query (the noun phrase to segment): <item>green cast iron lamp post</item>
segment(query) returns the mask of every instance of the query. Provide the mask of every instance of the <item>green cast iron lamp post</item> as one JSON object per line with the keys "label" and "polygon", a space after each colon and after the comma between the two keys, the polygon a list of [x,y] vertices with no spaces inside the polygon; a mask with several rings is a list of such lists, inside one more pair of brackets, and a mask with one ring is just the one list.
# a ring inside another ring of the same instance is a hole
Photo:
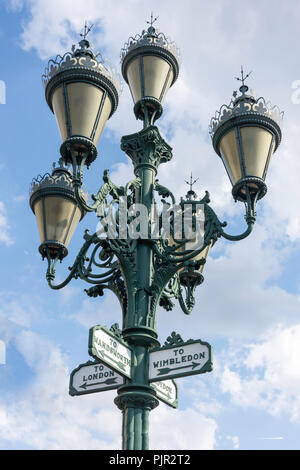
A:
{"label": "green cast iron lamp post", "polygon": [[[43,77],[47,103],[55,115],[63,142],[60,149],[61,159],[53,172],[33,181],[30,200],[31,207],[36,216],[41,240],[40,252],[48,262],[46,277],[51,289],[61,289],[73,279],[82,279],[92,286],[84,291],[91,297],[102,296],[106,288],[118,295],[124,320],[120,330],[116,324],[110,330],[132,350],[131,374],[117,390],[116,404],[123,414],[122,436],[124,449],[149,449],[149,412],[159,404],[156,391],[149,381],[149,351],[160,345],[156,328],[156,312],[159,305],[169,311],[177,298],[184,313],[190,314],[195,304],[195,290],[203,281],[203,268],[210,249],[220,237],[230,240],[241,240],[250,234],[254,225],[256,202],[266,194],[265,180],[270,160],[281,139],[280,123],[281,115],[278,110],[267,105],[263,98],[255,99],[248,91],[243,75],[239,96],[235,95],[229,106],[223,106],[211,121],[210,132],[215,151],[221,157],[233,187],[232,193],[235,200],[245,202],[247,229],[239,235],[229,235],[224,230],[226,223],[221,223],[210,205],[209,193],[198,199],[191,179],[189,192],[177,205],[173,193],[160,183],[157,177],[159,165],[172,159],[172,149],[160,134],[155,122],[163,113],[162,105],[168,90],[178,78],[180,60],[177,46],[154,27],[152,21],[147,30],[129,40],[121,52],[122,74],[133,96],[135,117],[143,122],[143,130],[121,138],[121,148],[132,160],[135,177],[123,186],[118,186],[112,182],[106,169],[103,175],[103,183],[97,193],[93,194],[91,205],[82,190],[84,167],[92,165],[97,155],[96,146],[106,122],[116,110],[119,98],[118,78],[98,55],[94,54],[85,33],[77,49],[74,45],[71,52],[50,61]],[[67,246],[78,223],[87,212],[96,212],[106,236],[85,231],[83,244],[65,280],[59,284],[54,284],[57,261],[67,256]],[[132,206],[145,209],[146,219],[135,224],[136,232],[132,231]],[[192,223],[188,227],[201,227],[191,236],[182,224],[175,221],[177,211]],[[158,236],[152,237],[155,220],[158,225]],[[163,210],[158,211],[157,197],[161,198]],[[164,229],[163,220],[168,220],[170,231]],[[159,214],[155,219],[153,207]]]}

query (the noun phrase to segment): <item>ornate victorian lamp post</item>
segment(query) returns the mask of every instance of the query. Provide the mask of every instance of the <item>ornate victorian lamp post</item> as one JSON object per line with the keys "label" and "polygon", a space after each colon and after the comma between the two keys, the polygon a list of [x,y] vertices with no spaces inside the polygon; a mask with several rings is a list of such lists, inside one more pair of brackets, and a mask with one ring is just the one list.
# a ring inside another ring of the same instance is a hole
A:
{"label": "ornate victorian lamp post", "polygon": [[[159,165],[172,159],[172,150],[162,137],[154,123],[163,114],[162,104],[168,90],[177,80],[179,69],[179,57],[177,47],[154,27],[152,20],[149,28],[128,41],[121,52],[122,74],[133,96],[135,117],[143,122],[143,128],[140,132],[121,138],[121,148],[132,160],[135,178],[121,187],[114,184],[105,169],[102,185],[89,204],[82,192],[84,166],[91,166],[97,155],[96,146],[106,121],[115,112],[118,102],[118,80],[101,58],[93,53],[85,33],[77,48],[73,47],[72,52],[49,62],[44,78],[47,102],[56,117],[62,138],[60,166],[44,177],[34,180],[30,199],[31,207],[37,218],[41,241],[40,252],[48,262],[46,278],[51,289],[61,289],[74,278],[80,278],[93,285],[85,291],[91,297],[102,296],[104,289],[110,289],[118,296],[123,314],[123,322],[121,330],[116,323],[107,333],[125,352],[111,359],[120,364],[119,369],[125,378],[123,384],[118,386],[115,402],[123,414],[123,449],[148,449],[148,413],[159,404],[157,391],[149,374],[149,354],[160,346],[156,329],[156,313],[158,304],[170,311],[174,305],[172,300],[177,298],[184,313],[189,315],[195,303],[194,291],[203,281],[203,268],[209,250],[220,236],[230,240],[239,240],[249,235],[254,225],[256,201],[266,194],[265,178],[271,157],[281,141],[280,114],[277,109],[268,107],[263,98],[255,99],[244,84],[229,106],[222,106],[211,122],[210,131],[214,148],[222,160],[233,186],[233,199],[245,202],[247,229],[240,235],[229,235],[209,204],[209,194],[198,200],[191,183],[187,196],[176,205],[172,192],[158,182],[157,176]],[[54,283],[57,261],[67,256],[67,246],[77,224],[87,212],[96,212],[107,236],[101,236],[99,231],[90,235],[86,230],[83,244],[65,280],[59,284]],[[103,344],[102,327],[93,327],[90,334],[89,353],[100,361],[114,348]],[[173,344],[183,344],[181,338],[173,334],[166,348]],[[163,210],[158,213],[155,201],[158,196],[162,196]],[[202,372],[211,370],[211,356]],[[72,171],[67,168],[71,163]]]}

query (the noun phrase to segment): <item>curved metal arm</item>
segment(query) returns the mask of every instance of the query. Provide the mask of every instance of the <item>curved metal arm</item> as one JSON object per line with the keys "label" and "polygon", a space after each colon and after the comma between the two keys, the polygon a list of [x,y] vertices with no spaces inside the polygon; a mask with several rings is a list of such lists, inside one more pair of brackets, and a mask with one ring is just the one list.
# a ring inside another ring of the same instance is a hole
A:
{"label": "curved metal arm", "polygon": [[88,151],[84,154],[80,164],[79,168],[78,168],[76,156],[74,150],[69,145],[68,149],[70,152],[72,157],[73,175],[73,186],[75,194],[76,199],[78,204],[84,211],[89,212],[97,211],[97,207],[94,203],[91,207],[87,204],[81,193],[83,169],[84,165],[89,153]]}
{"label": "curved metal arm", "polygon": [[61,283],[57,285],[54,285],[53,282],[55,278],[56,266],[57,262],[59,258],[58,256],[53,260],[52,261],[49,255],[47,255],[48,265],[46,276],[47,281],[50,288],[56,290],[60,289],[64,287],[70,282],[73,277],[77,267],[75,262],[72,268],[70,273],[65,280]]}
{"label": "curved metal arm", "polygon": [[242,234],[238,235],[232,235],[228,234],[222,230],[221,232],[221,236],[226,239],[230,241],[239,241],[245,238],[252,232],[255,221],[255,217],[254,220],[250,222],[247,222],[248,226],[248,227]]}
{"label": "curved metal arm", "polygon": [[46,277],[49,287],[56,290],[63,288],[70,282],[73,277],[75,278],[78,277],[78,268],[80,264],[86,260],[86,254],[90,246],[94,241],[93,236],[88,236],[88,230],[86,230],[84,237],[86,241],[80,250],[77,256],[73,265],[70,269],[70,273],[62,283],[56,285],[52,284],[55,278],[56,269],[56,265],[59,258],[58,254],[53,261],[47,253],[48,266],[46,274]]}
{"label": "curved metal arm", "polygon": [[254,198],[251,198],[250,192],[247,186],[245,184],[244,188],[246,193],[247,201],[245,202],[246,210],[245,219],[248,226],[246,230],[242,234],[238,235],[232,235],[228,234],[221,228],[221,236],[228,240],[233,241],[237,241],[241,240],[245,238],[252,232],[256,219],[256,214],[255,209],[257,201],[261,192],[261,189],[257,192]]}

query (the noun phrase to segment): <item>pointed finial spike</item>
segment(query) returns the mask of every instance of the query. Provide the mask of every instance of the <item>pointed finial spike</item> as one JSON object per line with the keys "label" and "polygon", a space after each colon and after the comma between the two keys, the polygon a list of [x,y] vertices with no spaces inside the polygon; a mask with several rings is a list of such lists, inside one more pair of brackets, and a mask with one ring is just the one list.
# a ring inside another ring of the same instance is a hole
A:
{"label": "pointed finial spike", "polygon": [[245,80],[249,77],[252,72],[251,70],[245,77],[244,74],[243,66],[241,64],[241,78],[237,77],[235,77],[235,79],[242,82],[242,85],[244,88],[245,84]]}
{"label": "pointed finial spike", "polygon": [[86,40],[86,38],[89,33],[92,29],[94,25],[95,24],[91,24],[91,26],[88,26],[87,21],[86,19],[85,21],[84,29],[83,33],[80,33],[80,36],[83,37],[84,40]]}
{"label": "pointed finial spike", "polygon": [[193,191],[193,185],[197,182],[199,178],[198,178],[193,181],[193,178],[192,173],[191,171],[190,181],[185,181],[187,185],[188,184],[190,187],[190,191]]}
{"label": "pointed finial spike", "polygon": [[148,23],[152,29],[153,25],[157,20],[159,16],[157,16],[157,17],[153,19],[153,12],[151,12],[151,17],[150,21],[147,21],[147,25]]}

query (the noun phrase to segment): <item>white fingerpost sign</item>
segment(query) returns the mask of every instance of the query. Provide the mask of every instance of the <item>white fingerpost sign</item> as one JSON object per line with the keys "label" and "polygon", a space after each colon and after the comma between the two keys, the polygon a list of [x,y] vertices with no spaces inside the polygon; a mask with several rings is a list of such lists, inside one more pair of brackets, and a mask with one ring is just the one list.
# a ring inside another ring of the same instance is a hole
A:
{"label": "white fingerpost sign", "polygon": [[192,341],[190,341],[181,343],[176,346],[167,346],[160,348],[153,349],[150,353],[149,358],[149,376],[150,382],[159,381],[171,378],[181,377],[208,372],[212,371],[212,348],[208,343],[198,340]]}
{"label": "white fingerpost sign", "polygon": [[95,326],[90,329],[89,340],[89,354],[96,359],[98,359],[120,374],[128,378],[131,378],[131,370],[132,358],[131,360],[132,351],[124,341],[114,335],[112,332],[101,326]]}
{"label": "white fingerpost sign", "polygon": [[98,361],[93,362],[89,360],[87,363],[79,365],[79,366],[71,372],[70,379],[69,392],[71,396],[87,394],[109,390],[116,389],[124,383],[124,377]]}
{"label": "white fingerpost sign", "polygon": [[174,408],[178,408],[178,394],[177,387],[176,383],[172,380],[166,380],[164,381],[159,381],[151,383],[151,385],[155,390],[158,398],[165,403]]}

